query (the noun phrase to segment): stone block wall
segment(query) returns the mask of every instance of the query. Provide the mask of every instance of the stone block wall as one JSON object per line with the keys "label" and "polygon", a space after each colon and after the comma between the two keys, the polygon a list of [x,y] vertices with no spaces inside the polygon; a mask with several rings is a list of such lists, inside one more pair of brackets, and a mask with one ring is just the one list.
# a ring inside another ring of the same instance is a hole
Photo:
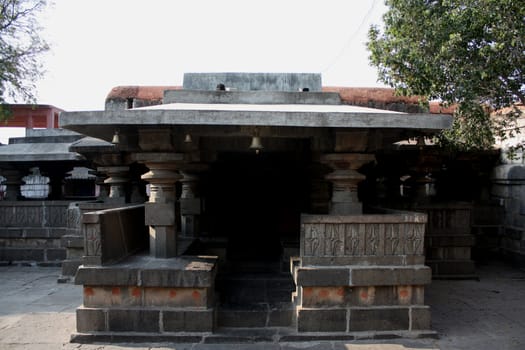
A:
{"label": "stone block wall", "polygon": [[525,267],[525,166],[518,164],[511,164],[495,167],[492,175],[492,185],[491,196],[503,209],[503,218],[502,231],[500,245],[500,251],[504,257],[521,267]]}
{"label": "stone block wall", "polygon": [[69,233],[69,227],[67,211],[70,201],[0,201],[0,261],[5,263],[18,262],[35,262],[43,264],[59,264],[66,256],[66,249],[62,246],[61,238]]}
{"label": "stone block wall", "polygon": [[294,267],[294,278],[296,283],[297,327],[299,332],[359,332],[363,331],[412,332],[428,331],[430,327],[430,311],[428,306],[424,305],[424,285],[431,283],[431,271],[424,263],[424,239],[426,215],[413,213],[398,213],[396,214],[350,216],[306,215],[302,216],[300,263]]}

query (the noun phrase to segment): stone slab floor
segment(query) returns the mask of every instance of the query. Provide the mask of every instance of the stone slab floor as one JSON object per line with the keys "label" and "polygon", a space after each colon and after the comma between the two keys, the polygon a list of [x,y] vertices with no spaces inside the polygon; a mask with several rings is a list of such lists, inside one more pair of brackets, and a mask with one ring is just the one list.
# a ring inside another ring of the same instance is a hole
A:
{"label": "stone slab floor", "polygon": [[525,272],[496,262],[478,267],[479,281],[471,280],[462,281],[440,280],[434,281],[427,289],[427,304],[432,307],[433,329],[439,332],[439,339],[413,339],[344,341],[309,342],[234,344],[208,344],[204,341],[200,344],[72,344],[67,341],[75,328],[74,310],[81,302],[81,288],[70,283],[57,284],[60,270],[56,268],[6,266],[0,267],[0,349],[19,350],[23,349],[106,350],[131,349],[135,350],[154,349],[196,350],[247,349],[293,350],[308,349],[314,350],[335,349],[356,350],[457,349],[504,350],[525,349]]}

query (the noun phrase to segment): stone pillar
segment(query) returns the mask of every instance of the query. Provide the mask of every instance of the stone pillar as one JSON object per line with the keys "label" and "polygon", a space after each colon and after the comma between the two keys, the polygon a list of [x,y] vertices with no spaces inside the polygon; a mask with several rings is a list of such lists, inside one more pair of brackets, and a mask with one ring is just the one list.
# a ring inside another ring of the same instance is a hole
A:
{"label": "stone pillar", "polygon": [[143,174],[141,178],[150,184],[150,191],[149,202],[146,203],[145,214],[145,224],[149,225],[150,245],[150,254],[155,257],[160,258],[176,257],[177,253],[177,239],[176,235],[177,231],[175,216],[175,204],[176,200],[175,183],[183,177],[175,171],[176,165],[175,161],[180,160],[175,153],[163,153],[154,155],[140,154],[141,158],[151,158],[144,161],[145,165],[149,168],[149,172]]}
{"label": "stone pillar", "polygon": [[202,209],[202,203],[199,192],[198,185],[200,173],[206,170],[207,165],[198,163],[191,163],[186,165],[185,164],[181,172],[184,177],[180,180],[182,184],[182,189],[180,199],[181,225],[181,231],[184,236],[189,237],[197,237],[199,233],[199,221]]}
{"label": "stone pillar", "polygon": [[332,183],[332,193],[330,210],[330,214],[336,215],[362,214],[362,205],[359,201],[357,191],[359,182],[366,178],[356,170],[375,159],[374,155],[369,154],[351,153],[334,153],[321,156],[321,162],[330,166],[334,171],[324,178]]}
{"label": "stone pillar", "polygon": [[6,191],[6,200],[15,201],[19,198],[20,194],[21,176],[21,172],[17,170],[14,169],[10,170],[2,170],[2,174],[6,179],[5,185],[7,186]]}
{"label": "stone pillar", "polygon": [[129,166],[105,166],[103,167],[99,167],[96,169],[100,172],[107,174],[108,177],[104,180],[104,184],[109,185],[109,194],[106,201],[110,203],[121,204],[126,203],[126,186],[129,181],[128,175],[129,171]]}

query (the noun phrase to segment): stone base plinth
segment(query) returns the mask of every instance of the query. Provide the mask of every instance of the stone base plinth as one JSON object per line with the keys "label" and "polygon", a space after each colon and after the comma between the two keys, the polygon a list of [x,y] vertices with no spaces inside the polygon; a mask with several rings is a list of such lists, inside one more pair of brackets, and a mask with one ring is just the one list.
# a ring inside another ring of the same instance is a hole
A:
{"label": "stone base plinth", "polygon": [[297,299],[300,305],[297,309],[297,328],[299,332],[349,332],[372,331],[418,331],[430,329],[430,312],[429,307],[424,305],[424,285],[431,283],[431,271],[429,267],[421,265],[411,266],[334,266],[326,267],[316,266],[300,267],[296,268],[295,279],[298,286]]}
{"label": "stone base plinth", "polygon": [[212,332],[215,326],[215,310],[214,287],[217,268],[217,258],[184,256],[166,259],[159,259],[144,255],[131,257],[122,263],[109,266],[79,266],[75,282],[83,285],[83,305],[77,309],[77,332],[94,335],[109,332],[120,334],[139,332],[162,334],[166,332]]}
{"label": "stone base plinth", "polygon": [[302,215],[301,256],[292,266],[293,274],[297,289],[294,296],[295,300],[298,332],[334,332],[348,334],[359,332],[405,332],[409,334],[430,331],[430,308],[424,304],[424,287],[431,282],[431,269],[423,264],[424,260],[423,252],[426,215],[406,212],[392,212],[387,214],[338,216],[334,215]]}

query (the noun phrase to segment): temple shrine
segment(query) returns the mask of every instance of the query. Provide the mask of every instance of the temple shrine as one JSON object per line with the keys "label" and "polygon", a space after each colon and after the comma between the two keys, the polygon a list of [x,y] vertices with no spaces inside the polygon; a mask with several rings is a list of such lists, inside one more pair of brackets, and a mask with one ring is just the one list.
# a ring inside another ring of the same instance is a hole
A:
{"label": "temple shrine", "polygon": [[112,208],[87,212],[83,214],[84,256],[75,281],[83,286],[83,304],[77,311],[77,331],[72,341],[123,339],[132,336],[198,341],[201,334],[213,334],[229,328],[283,328],[282,337],[334,335],[351,337],[361,334],[416,336],[432,335],[429,306],[425,305],[424,289],[431,281],[431,269],[424,264],[426,213],[382,209],[363,201],[364,169],[373,165],[378,152],[390,149],[395,142],[429,136],[451,126],[452,117],[444,114],[406,113],[350,105],[343,102],[340,92],[323,90],[319,74],[235,73],[186,73],[182,87],[164,89],[162,99],[145,101],[124,96],[107,100],[105,111],[63,112],[60,116],[60,127],[106,141],[101,149],[88,142],[73,144],[70,149],[92,160],[107,177],[108,197],[115,204]]}

